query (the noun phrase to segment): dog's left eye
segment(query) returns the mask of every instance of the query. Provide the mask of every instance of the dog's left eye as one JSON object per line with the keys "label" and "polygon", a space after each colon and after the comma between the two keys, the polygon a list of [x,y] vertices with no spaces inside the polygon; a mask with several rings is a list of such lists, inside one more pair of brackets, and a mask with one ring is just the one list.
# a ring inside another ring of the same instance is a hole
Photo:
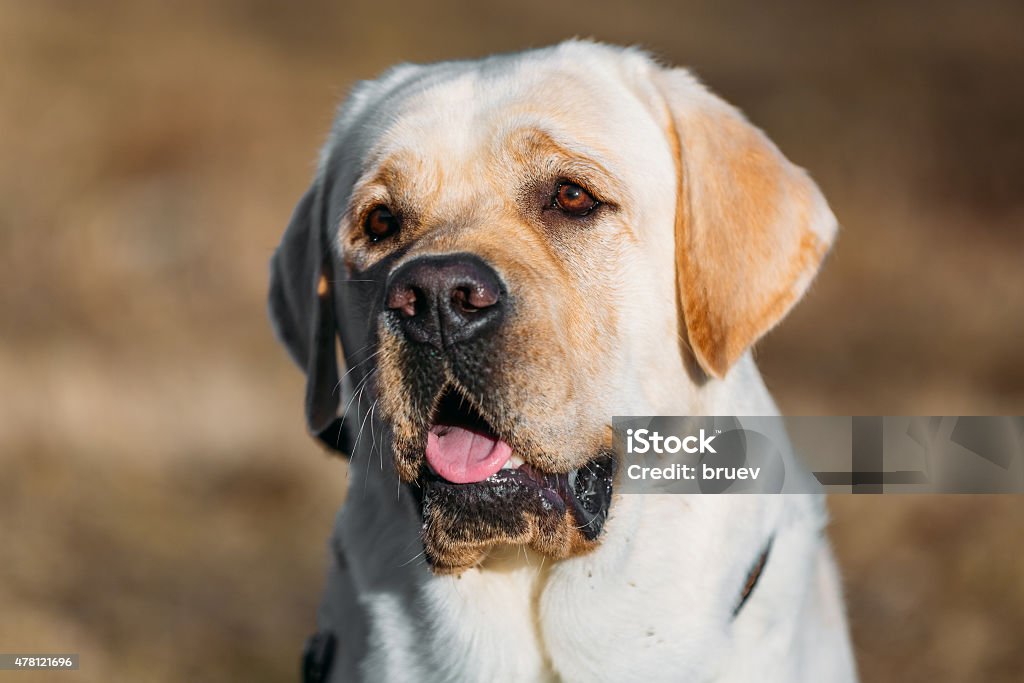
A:
{"label": "dog's left eye", "polygon": [[363,222],[364,232],[372,242],[377,242],[387,238],[398,232],[400,225],[399,219],[385,206],[377,206],[367,215]]}
{"label": "dog's left eye", "polygon": [[568,214],[575,216],[585,216],[594,210],[600,203],[578,184],[563,182],[558,185],[552,201],[553,206]]}

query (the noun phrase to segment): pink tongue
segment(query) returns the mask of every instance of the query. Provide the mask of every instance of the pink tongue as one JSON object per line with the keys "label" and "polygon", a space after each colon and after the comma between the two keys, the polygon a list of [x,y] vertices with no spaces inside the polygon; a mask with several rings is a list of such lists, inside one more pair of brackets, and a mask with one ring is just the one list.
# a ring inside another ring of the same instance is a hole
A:
{"label": "pink tongue", "polygon": [[426,459],[435,472],[448,481],[455,483],[470,483],[482,481],[499,471],[511,456],[511,447],[504,441],[463,427],[444,425],[436,425],[429,430],[426,451]]}

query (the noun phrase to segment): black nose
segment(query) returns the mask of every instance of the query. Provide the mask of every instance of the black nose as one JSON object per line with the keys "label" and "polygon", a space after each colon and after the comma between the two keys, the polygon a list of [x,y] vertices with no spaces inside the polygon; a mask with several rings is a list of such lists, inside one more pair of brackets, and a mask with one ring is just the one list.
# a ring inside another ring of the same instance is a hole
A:
{"label": "black nose", "polygon": [[416,258],[397,269],[389,278],[386,293],[386,307],[395,314],[405,335],[413,341],[430,344],[438,348],[455,345],[484,335],[496,328],[504,314],[502,283],[496,272],[480,258],[470,254],[453,254]]}

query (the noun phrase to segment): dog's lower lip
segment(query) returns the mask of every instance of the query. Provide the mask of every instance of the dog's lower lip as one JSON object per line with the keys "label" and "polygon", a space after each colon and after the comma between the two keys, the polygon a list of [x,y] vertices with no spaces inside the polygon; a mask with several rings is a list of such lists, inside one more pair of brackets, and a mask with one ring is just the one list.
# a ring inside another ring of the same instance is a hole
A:
{"label": "dog's lower lip", "polygon": [[465,490],[467,494],[485,489],[498,490],[507,486],[528,487],[535,490],[549,508],[562,515],[567,509],[572,512],[582,533],[589,538],[596,538],[603,526],[611,500],[614,460],[609,454],[602,454],[581,467],[566,473],[547,473],[525,462],[514,468],[508,467],[501,469],[482,481],[463,484],[452,483],[439,476],[426,464],[421,482],[424,487],[445,486]]}

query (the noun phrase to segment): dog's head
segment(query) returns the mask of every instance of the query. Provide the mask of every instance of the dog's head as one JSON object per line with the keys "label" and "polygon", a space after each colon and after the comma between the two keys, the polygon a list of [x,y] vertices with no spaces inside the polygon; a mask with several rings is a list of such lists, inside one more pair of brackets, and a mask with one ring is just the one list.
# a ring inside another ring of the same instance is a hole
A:
{"label": "dog's head", "polygon": [[[279,336],[308,375],[307,412],[311,429],[319,433],[356,399],[342,396],[340,385],[359,392],[357,426],[368,420],[385,424],[397,474],[420,491],[427,558],[437,572],[473,566],[496,543],[523,544],[560,559],[596,545],[611,502],[610,416],[681,409],[707,385],[724,378],[752,344],[781,318],[807,287],[834,236],[835,221],[815,185],[734,109],[710,93],[685,71],[662,68],[641,52],[572,41],[553,48],[478,61],[399,67],[354,89],[338,116],[312,186],[299,205],[272,264],[270,310]],[[339,334],[350,375],[341,383],[335,362],[335,333]]]}

